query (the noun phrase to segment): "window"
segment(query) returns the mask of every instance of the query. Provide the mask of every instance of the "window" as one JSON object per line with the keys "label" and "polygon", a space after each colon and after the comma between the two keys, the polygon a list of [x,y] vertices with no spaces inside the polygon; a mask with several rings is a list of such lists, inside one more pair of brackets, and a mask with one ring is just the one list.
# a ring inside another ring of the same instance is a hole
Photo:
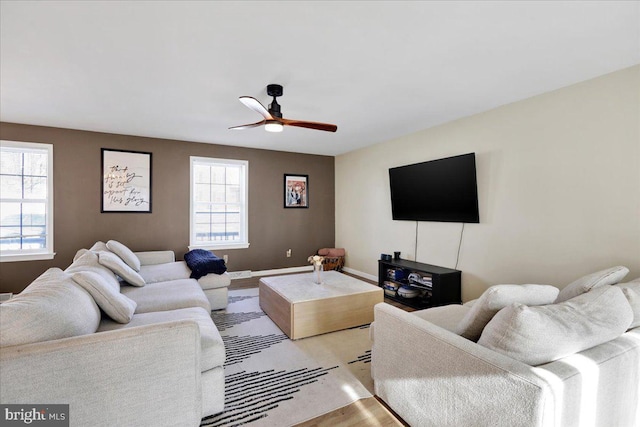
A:
{"label": "window", "polygon": [[52,259],[54,255],[53,250],[53,145],[49,144],[8,141],[0,141],[0,261],[22,261],[44,259]]}
{"label": "window", "polygon": [[190,249],[200,248],[205,249],[228,249],[245,248],[249,247],[248,236],[248,161],[191,157],[191,170]]}

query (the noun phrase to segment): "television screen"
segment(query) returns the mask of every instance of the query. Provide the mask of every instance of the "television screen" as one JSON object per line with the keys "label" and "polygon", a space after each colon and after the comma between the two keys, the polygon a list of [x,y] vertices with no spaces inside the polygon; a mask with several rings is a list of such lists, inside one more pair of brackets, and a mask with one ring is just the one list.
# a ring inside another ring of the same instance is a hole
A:
{"label": "television screen", "polygon": [[471,153],[462,155],[393,168],[389,168],[392,212],[393,220],[435,221],[444,222],[479,223],[479,217],[476,174],[475,153]]}

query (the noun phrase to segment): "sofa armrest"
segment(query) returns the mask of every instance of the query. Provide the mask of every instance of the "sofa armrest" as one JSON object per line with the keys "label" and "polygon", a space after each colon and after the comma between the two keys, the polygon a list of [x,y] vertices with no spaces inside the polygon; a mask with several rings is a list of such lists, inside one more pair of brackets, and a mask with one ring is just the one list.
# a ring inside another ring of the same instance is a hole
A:
{"label": "sofa armrest", "polygon": [[481,346],[409,313],[385,303],[375,305],[375,327],[373,331],[372,370],[376,394],[381,398],[410,425],[433,426],[455,426],[459,425],[498,426],[526,425],[530,426],[553,425],[553,401],[548,384],[535,373],[532,367]]}
{"label": "sofa armrest", "polygon": [[141,265],[152,265],[175,262],[175,252],[168,250],[164,251],[154,251],[134,252],[140,261]]}
{"label": "sofa armrest", "polygon": [[210,273],[197,279],[197,280],[203,290],[221,288],[225,287],[229,287],[231,281],[231,277],[227,272],[223,272],[225,273],[219,274]]}
{"label": "sofa armrest", "polygon": [[31,403],[69,404],[71,426],[98,425],[110,426],[121,425],[200,425],[202,413],[202,402],[200,356],[200,333],[196,321],[179,321],[136,327],[32,344],[0,348],[0,370],[2,403],[26,404]]}

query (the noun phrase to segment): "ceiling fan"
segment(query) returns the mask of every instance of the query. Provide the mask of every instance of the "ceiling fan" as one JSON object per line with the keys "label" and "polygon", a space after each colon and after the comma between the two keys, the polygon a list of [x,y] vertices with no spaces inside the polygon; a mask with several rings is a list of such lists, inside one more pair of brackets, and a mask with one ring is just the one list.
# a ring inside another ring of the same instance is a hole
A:
{"label": "ceiling fan", "polygon": [[265,108],[257,99],[249,96],[241,96],[239,99],[241,103],[264,117],[264,119],[255,123],[231,127],[228,129],[235,130],[241,130],[265,125],[265,130],[271,132],[281,132],[285,126],[292,126],[332,132],[336,132],[338,126],[331,124],[298,120],[287,119],[282,117],[280,106],[277,102],[276,98],[283,95],[283,86],[276,84],[269,84],[267,87],[267,94],[273,97],[273,100],[269,106],[269,109]]}

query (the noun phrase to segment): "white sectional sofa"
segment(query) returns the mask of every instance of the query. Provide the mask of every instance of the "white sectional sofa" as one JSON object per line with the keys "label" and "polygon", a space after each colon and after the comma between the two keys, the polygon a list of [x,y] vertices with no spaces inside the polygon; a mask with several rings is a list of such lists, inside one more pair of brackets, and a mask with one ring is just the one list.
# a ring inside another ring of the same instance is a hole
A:
{"label": "white sectional sofa", "polygon": [[[625,267],[615,267],[579,279],[562,290],[556,298],[547,286],[529,285],[529,293],[519,285],[501,285],[489,288],[479,299],[469,304],[438,307],[410,313],[384,303],[375,306],[375,321],[372,325],[372,373],[376,394],[410,425],[423,427],[432,426],[552,426],[559,427],[582,426],[640,426],[640,278],[625,284],[618,283],[628,271]],[[521,287],[514,295],[512,287]]]}
{"label": "white sectional sofa", "polygon": [[229,276],[203,277],[198,281],[189,278],[190,271],[183,262],[175,262],[173,253],[169,251],[134,253],[117,246],[99,242],[89,250],[80,250],[66,271],[51,267],[17,296],[0,306],[0,396],[3,404],[69,404],[71,426],[159,425],[198,426],[202,417],[222,412],[224,404],[224,344],[210,316],[211,304],[224,309]]}

